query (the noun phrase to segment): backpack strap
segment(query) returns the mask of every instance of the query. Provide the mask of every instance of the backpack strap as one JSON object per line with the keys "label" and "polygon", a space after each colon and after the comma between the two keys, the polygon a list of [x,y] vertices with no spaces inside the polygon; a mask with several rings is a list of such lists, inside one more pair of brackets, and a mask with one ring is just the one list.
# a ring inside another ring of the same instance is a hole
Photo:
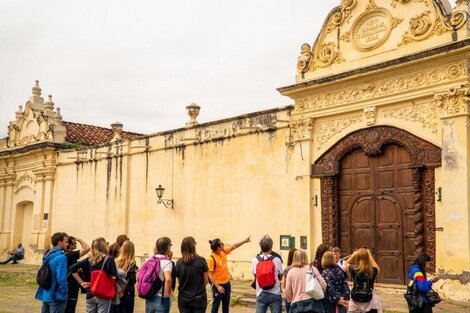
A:
{"label": "backpack strap", "polygon": [[214,264],[214,268],[213,271],[214,273],[217,265],[217,263],[213,255],[211,254],[210,256],[213,260]]}

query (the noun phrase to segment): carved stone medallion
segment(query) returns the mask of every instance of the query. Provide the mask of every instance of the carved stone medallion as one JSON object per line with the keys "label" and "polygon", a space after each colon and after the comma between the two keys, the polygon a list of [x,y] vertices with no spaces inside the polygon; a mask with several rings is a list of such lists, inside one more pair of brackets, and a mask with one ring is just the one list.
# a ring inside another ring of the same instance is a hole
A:
{"label": "carved stone medallion", "polygon": [[360,51],[368,51],[376,48],[383,44],[390,36],[392,29],[392,24],[393,18],[388,10],[381,8],[375,8],[370,11],[363,13],[353,24],[351,33],[352,37],[352,41],[355,48]]}

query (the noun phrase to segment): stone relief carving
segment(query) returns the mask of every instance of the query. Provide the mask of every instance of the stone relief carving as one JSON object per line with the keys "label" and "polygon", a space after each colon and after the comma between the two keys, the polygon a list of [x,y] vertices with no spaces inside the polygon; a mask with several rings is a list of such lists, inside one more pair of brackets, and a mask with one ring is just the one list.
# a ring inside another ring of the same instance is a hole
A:
{"label": "stone relief carving", "polygon": [[34,186],[35,182],[34,181],[34,177],[30,174],[27,172],[26,172],[16,180],[14,184],[15,190],[16,190],[25,185]]}
{"label": "stone relief carving", "polygon": [[369,51],[375,49],[387,41],[392,31],[403,19],[393,17],[389,11],[383,8],[378,8],[374,1],[370,1],[364,13],[359,16],[353,24],[350,31],[353,46],[360,51]]}
{"label": "stone relief carving", "polygon": [[290,130],[290,134],[286,144],[289,148],[293,148],[296,142],[311,139],[313,131],[313,119],[307,118],[308,119],[300,118],[301,119],[291,121],[289,124]]}
{"label": "stone relief carving", "polygon": [[383,146],[388,144],[395,143],[400,145],[407,150],[410,155],[411,161],[414,166],[420,167],[422,166],[433,167],[441,165],[441,149],[428,142],[424,141],[408,132],[391,126],[374,126],[369,128],[356,131],[346,137],[338,142],[320,158],[314,165],[312,171],[312,175],[318,177],[334,175],[338,174],[340,169],[340,161],[345,155],[354,149],[358,148],[362,148],[367,155],[375,155],[380,154]]}
{"label": "stone relief carving", "polygon": [[308,70],[312,56],[310,44],[304,43],[301,48],[301,54],[298,59],[297,68],[298,73],[304,74],[302,73],[304,73]]}
{"label": "stone relief carving", "polygon": [[400,119],[412,122],[419,123],[421,127],[429,129],[432,133],[436,134],[438,129],[438,117],[436,109],[435,103],[429,103],[417,104],[413,102],[411,106],[396,108],[383,111],[381,115],[384,118],[391,118]]}
{"label": "stone relief carving", "polygon": [[[424,221],[425,229],[424,229],[426,244],[426,252],[431,256],[432,260],[435,260],[436,252],[436,228],[435,205],[435,174],[434,169],[425,169],[423,174],[424,188],[425,192],[424,201],[424,215],[425,219]],[[435,261],[432,261],[430,265],[431,265],[431,270],[435,270]]]}
{"label": "stone relief carving", "polygon": [[326,93],[311,97],[302,98],[298,100],[294,111],[299,112],[309,110],[316,110],[349,103],[366,100],[382,96],[390,95],[402,92],[407,92],[422,87],[440,83],[446,80],[450,80],[462,77],[468,72],[465,63],[459,63],[419,72],[409,75],[402,75],[392,79],[377,81],[373,83],[365,83],[354,88],[346,89],[335,92]]}
{"label": "stone relief carving", "polygon": [[430,37],[433,35],[440,35],[448,32],[457,30],[464,26],[468,18],[467,12],[461,11],[456,11],[449,16],[438,7],[435,3],[431,1],[431,5],[426,1],[427,7],[431,6],[431,8],[411,19],[410,19],[408,31],[403,34],[402,41],[397,45],[399,46],[408,44],[414,41],[421,41]]}
{"label": "stone relief carving", "polygon": [[337,195],[337,179],[332,176],[327,177],[323,177],[320,181],[322,193],[321,194],[322,205],[321,209],[322,221],[321,219],[322,227],[322,242],[325,246],[330,247],[338,246],[338,218]]}
{"label": "stone relief carving", "polygon": [[326,32],[329,33],[336,29],[339,26],[345,21],[349,18],[352,10],[356,5],[357,4],[357,0],[342,0],[341,5],[331,17],[326,27]]}
{"label": "stone relief carving", "polygon": [[52,141],[57,143],[61,143],[65,141],[65,126],[62,125],[62,118],[59,107],[54,110],[54,103],[50,94],[45,102],[41,95],[41,90],[38,80],[32,88],[32,95],[27,102],[23,111],[23,106],[19,106],[18,110],[15,114],[15,120],[11,121],[8,127],[8,139],[5,144],[0,143],[0,149],[4,148],[8,148],[25,145],[35,142],[42,141]]}
{"label": "stone relief carving", "polygon": [[316,128],[315,135],[315,143],[317,151],[321,149],[331,138],[340,133],[348,127],[354,124],[362,122],[363,116],[362,114],[346,118],[335,120],[323,122],[319,123]]}
{"label": "stone relief carving", "polygon": [[462,114],[469,114],[469,88],[456,88],[451,90],[447,93],[435,95],[435,99],[437,103],[442,109],[442,117],[449,117]]}
{"label": "stone relief carving", "polygon": [[364,108],[364,114],[366,118],[366,122],[367,126],[371,126],[375,124],[376,122],[376,112],[377,110],[375,106],[370,106],[372,107],[368,107]]}
{"label": "stone relief carving", "polygon": [[418,253],[425,251],[424,230],[423,208],[422,197],[422,176],[423,172],[421,168],[416,168],[412,170],[412,175],[414,194],[414,205],[413,209],[414,225],[415,235],[414,233],[415,249]]}

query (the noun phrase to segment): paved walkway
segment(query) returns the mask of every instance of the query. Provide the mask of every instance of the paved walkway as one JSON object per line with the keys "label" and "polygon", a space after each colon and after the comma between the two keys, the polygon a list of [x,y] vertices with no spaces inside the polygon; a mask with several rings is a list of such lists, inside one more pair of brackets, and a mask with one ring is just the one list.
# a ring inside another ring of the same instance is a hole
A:
{"label": "paved walkway", "polygon": [[[408,312],[406,303],[403,295],[405,291],[405,288],[402,289],[378,287],[377,291],[383,307],[386,312]],[[470,313],[470,303],[455,302],[447,300],[443,300],[441,303],[436,306],[433,310],[434,313]]]}

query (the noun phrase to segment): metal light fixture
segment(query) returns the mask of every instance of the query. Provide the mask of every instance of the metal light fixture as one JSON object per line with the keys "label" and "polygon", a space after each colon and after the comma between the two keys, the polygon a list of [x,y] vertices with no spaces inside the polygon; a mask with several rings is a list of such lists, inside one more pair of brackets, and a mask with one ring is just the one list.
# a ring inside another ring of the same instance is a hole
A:
{"label": "metal light fixture", "polygon": [[441,202],[442,200],[442,187],[438,187],[436,193],[435,192],[436,196],[436,201]]}
{"label": "metal light fixture", "polygon": [[318,207],[318,196],[316,195],[314,195],[313,200],[314,203],[312,204],[316,207]]}
{"label": "metal light fixture", "polygon": [[162,199],[162,198],[164,194],[165,188],[160,185],[156,188],[155,189],[158,197],[157,204],[162,204],[167,208],[173,209],[174,204],[174,200],[172,199]]}

